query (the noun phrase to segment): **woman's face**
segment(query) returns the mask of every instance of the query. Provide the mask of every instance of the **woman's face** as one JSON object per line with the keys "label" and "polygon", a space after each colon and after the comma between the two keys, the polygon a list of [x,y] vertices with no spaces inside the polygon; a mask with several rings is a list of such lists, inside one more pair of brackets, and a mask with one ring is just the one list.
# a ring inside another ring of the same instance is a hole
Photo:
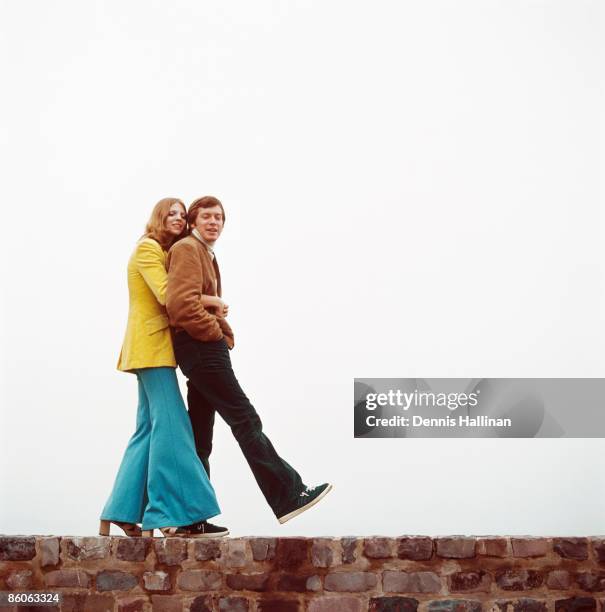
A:
{"label": "woman's face", "polygon": [[180,235],[183,231],[186,225],[186,212],[183,206],[179,203],[175,203],[171,205],[168,216],[166,219],[165,224],[166,230],[175,237]]}

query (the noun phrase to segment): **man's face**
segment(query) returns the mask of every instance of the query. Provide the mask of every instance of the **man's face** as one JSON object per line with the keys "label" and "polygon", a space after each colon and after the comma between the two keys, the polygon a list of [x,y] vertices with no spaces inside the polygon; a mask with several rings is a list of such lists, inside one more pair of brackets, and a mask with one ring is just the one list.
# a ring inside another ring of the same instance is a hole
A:
{"label": "man's face", "polygon": [[220,206],[217,205],[210,208],[203,208],[199,209],[197,217],[194,226],[199,232],[203,239],[210,244],[212,244],[217,240],[221,233],[223,228],[223,214]]}

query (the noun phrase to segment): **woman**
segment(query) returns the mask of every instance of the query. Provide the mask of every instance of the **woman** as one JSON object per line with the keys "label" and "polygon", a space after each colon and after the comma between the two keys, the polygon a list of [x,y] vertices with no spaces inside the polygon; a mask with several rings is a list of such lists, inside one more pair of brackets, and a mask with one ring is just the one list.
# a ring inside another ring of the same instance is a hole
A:
{"label": "woman", "polygon": [[118,363],[118,370],[135,373],[138,380],[138,408],[136,430],[129,442],[110,496],[101,515],[100,535],[109,535],[111,522],[117,525],[129,536],[151,536],[158,527],[165,536],[212,537],[227,535],[229,530],[208,523],[207,519],[220,513],[214,490],[196,453],[190,421],[179,390],[175,370],[176,366],[168,320],[164,306],[167,283],[165,264],[166,252],[172,244],[186,234],[186,208],[179,199],[163,198],[154,207],[143,237],[138,243],[128,263],[129,313],[126,333]]}

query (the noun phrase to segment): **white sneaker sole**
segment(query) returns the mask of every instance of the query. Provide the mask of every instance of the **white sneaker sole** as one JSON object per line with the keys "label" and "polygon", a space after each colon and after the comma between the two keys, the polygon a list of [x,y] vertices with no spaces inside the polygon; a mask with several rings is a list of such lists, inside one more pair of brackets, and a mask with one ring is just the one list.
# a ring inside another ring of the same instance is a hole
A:
{"label": "white sneaker sole", "polygon": [[226,531],[217,533],[212,533],[198,534],[187,536],[185,537],[189,537],[199,539],[203,539],[220,538],[225,537],[229,535],[229,531],[227,529]]}
{"label": "white sneaker sole", "polygon": [[[174,534],[165,534],[161,532],[164,538],[191,538],[200,539],[204,538],[208,539],[213,538],[220,538],[225,537],[229,535],[229,531],[227,529],[226,531],[217,533],[211,533],[189,534],[176,533]],[[152,531],[152,535],[149,537],[154,537]]]}
{"label": "white sneaker sole", "polygon": [[325,490],[317,497],[307,504],[283,516],[278,518],[278,522],[282,524],[299,515],[312,507],[320,501],[332,490],[333,486],[329,483]]}

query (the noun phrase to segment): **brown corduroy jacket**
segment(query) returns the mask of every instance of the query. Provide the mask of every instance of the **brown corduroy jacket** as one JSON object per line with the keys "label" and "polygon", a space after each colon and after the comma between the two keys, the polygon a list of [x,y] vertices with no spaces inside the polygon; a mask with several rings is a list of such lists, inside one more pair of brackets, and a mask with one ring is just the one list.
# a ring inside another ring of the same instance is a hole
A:
{"label": "brown corduroy jacket", "polygon": [[168,281],[166,293],[166,308],[171,326],[178,332],[184,330],[195,339],[203,342],[216,341],[224,337],[229,347],[233,348],[234,338],[233,333],[229,325],[223,317],[218,317],[207,310],[201,303],[201,294],[221,297],[221,285],[220,272],[215,258],[213,259],[204,245],[195,236],[188,236],[172,246],[167,257]]}

